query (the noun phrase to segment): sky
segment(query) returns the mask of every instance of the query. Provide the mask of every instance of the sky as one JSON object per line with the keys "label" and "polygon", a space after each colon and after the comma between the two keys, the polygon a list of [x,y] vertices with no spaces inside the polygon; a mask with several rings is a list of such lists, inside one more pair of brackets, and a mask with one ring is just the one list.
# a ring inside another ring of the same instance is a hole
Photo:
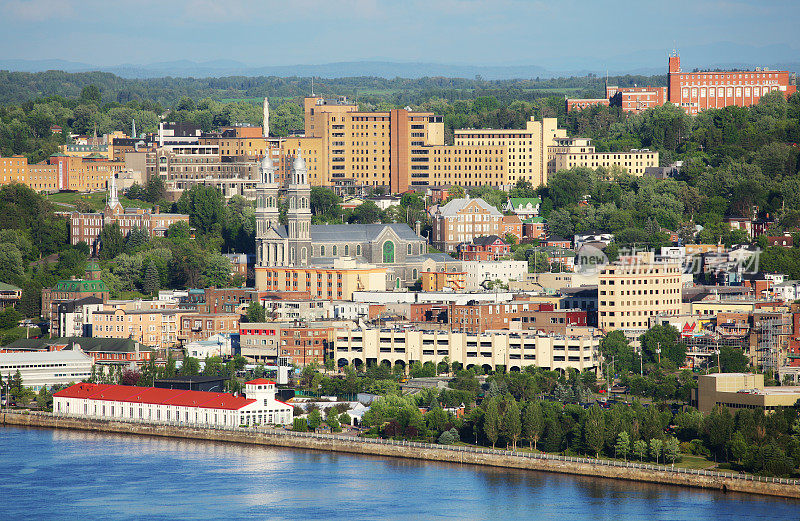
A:
{"label": "sky", "polygon": [[481,65],[537,65],[568,68],[611,57],[627,57],[634,63],[664,55],[674,47],[708,54],[709,61],[736,60],[743,47],[764,47],[767,55],[796,56],[800,0],[612,0],[283,0],[138,0],[134,2],[83,0],[0,0],[0,45],[3,59],[60,59],[102,66],[184,60],[196,61],[233,60],[252,66],[308,64],[371,60]]}

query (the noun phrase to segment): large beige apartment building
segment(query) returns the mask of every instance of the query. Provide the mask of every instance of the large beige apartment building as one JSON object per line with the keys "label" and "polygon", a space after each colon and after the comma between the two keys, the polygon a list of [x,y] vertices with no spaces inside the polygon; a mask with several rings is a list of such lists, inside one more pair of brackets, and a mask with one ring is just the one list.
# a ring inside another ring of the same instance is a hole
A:
{"label": "large beige apartment building", "polygon": [[169,309],[127,309],[120,307],[115,309],[110,306],[103,310],[94,312],[91,316],[92,326],[92,335],[97,338],[131,338],[149,347],[156,348],[166,348],[177,344],[180,319],[185,313],[195,313],[189,310]]}
{"label": "large beige apartment building", "polygon": [[392,365],[398,364],[408,367],[414,361],[438,363],[444,361],[461,363],[464,367],[481,366],[493,370],[502,365],[507,369],[536,366],[551,370],[596,370],[599,366],[599,336],[587,336],[575,337],[524,332],[499,331],[481,334],[439,331],[372,329],[336,330],[332,355],[339,365],[357,363],[369,364],[387,362]]}
{"label": "large beige apartment building", "polygon": [[633,149],[627,152],[597,152],[590,139],[583,138],[559,137],[548,149],[548,159],[547,170],[549,174],[562,170],[578,167],[585,167],[595,169],[600,167],[609,168],[617,166],[636,176],[643,176],[647,167],[659,167],[659,153],[648,149]]}
{"label": "large beige apartment building", "polygon": [[656,262],[653,252],[641,252],[636,255],[623,257],[618,261],[600,268],[599,276],[598,295],[599,328],[605,331],[622,330],[627,335],[636,336],[648,330],[650,317],[657,315],[677,315],[681,313],[682,299],[681,266],[676,262]]}

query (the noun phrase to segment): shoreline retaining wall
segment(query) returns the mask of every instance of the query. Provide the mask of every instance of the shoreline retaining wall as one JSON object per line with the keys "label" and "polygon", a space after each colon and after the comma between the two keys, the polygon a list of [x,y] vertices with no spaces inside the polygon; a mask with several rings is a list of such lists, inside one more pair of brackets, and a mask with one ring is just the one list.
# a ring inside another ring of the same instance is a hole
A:
{"label": "shoreline retaining wall", "polygon": [[366,439],[349,436],[281,431],[236,429],[219,429],[190,426],[165,425],[56,416],[47,413],[29,414],[5,412],[0,414],[3,425],[9,425],[129,434],[241,443],[391,457],[563,473],[568,474],[710,489],[719,491],[757,494],[800,499],[800,487],[795,479],[776,479],[769,481],[765,478],[684,469],[680,471],[653,465],[647,468],[622,462],[599,462],[586,458],[568,458],[557,456],[457,446],[440,446],[424,443]]}

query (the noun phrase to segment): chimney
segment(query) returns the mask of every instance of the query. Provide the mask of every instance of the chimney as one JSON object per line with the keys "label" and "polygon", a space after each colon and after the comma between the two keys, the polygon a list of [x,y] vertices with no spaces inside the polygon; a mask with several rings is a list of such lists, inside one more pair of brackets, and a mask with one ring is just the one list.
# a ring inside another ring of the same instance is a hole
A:
{"label": "chimney", "polygon": [[418,219],[415,223],[415,233],[419,236],[421,236],[421,221],[419,220]]}

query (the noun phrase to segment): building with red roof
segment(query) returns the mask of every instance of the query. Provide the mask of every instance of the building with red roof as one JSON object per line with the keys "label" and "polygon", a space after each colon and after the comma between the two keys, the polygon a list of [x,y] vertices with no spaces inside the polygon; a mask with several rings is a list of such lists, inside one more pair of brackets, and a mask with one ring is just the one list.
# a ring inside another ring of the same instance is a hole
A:
{"label": "building with red roof", "polygon": [[228,426],[274,424],[287,424],[292,421],[293,407],[275,399],[276,383],[260,378],[245,383],[245,397],[226,393],[103,384],[80,383],[54,393],[54,414],[62,415],[156,423],[166,422],[190,425]]}

